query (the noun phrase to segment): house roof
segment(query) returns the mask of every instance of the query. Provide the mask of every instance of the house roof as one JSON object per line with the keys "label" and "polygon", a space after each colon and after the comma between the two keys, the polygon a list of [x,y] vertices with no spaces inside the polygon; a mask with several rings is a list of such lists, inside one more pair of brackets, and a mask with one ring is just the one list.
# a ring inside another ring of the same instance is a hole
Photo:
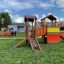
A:
{"label": "house roof", "polygon": [[27,18],[29,22],[34,22],[34,19],[37,20],[37,17],[35,16],[25,16],[25,22],[27,22]]}
{"label": "house roof", "polygon": [[55,18],[53,15],[49,15],[41,19],[41,21],[46,19],[47,18],[51,20],[56,20],[56,16]]}
{"label": "house roof", "polygon": [[25,23],[13,23],[10,25],[16,25],[20,26],[21,25],[25,25]]}
{"label": "house roof", "polygon": [[[11,25],[23,26],[25,26],[25,23],[12,23]],[[29,25],[30,27],[30,24]]]}

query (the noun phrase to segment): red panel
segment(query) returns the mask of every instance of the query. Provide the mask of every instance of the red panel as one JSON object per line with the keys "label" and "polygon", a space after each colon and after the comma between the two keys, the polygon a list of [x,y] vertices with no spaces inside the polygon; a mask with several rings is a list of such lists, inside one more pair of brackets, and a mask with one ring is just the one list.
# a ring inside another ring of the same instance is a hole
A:
{"label": "red panel", "polygon": [[60,35],[48,35],[47,38],[47,43],[56,43],[60,42]]}
{"label": "red panel", "polygon": [[0,34],[0,36],[12,36],[10,32],[2,32],[4,33]]}

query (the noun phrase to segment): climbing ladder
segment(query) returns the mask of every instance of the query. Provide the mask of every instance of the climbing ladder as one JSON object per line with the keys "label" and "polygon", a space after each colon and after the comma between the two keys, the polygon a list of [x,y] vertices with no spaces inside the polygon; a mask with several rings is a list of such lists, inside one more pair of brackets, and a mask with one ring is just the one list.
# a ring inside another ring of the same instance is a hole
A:
{"label": "climbing ladder", "polygon": [[[34,38],[30,37],[29,40],[32,50],[37,49],[39,49],[41,52],[42,50],[36,38]],[[18,43],[15,43],[17,44],[12,47],[13,48],[15,48],[19,46],[24,42],[26,41],[26,38],[24,39]]]}
{"label": "climbing ladder", "polygon": [[30,44],[32,48],[32,50],[35,49],[39,49],[41,52],[42,50],[36,38],[29,38]]}

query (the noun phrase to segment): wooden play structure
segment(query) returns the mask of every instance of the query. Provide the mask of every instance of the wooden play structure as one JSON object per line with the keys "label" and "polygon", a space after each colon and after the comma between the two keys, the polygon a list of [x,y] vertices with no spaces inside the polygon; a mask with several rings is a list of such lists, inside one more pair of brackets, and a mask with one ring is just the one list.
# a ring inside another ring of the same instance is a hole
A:
{"label": "wooden play structure", "polygon": [[[21,43],[26,42],[26,44],[30,45],[33,51],[34,48],[36,48],[42,51],[42,50],[37,40],[37,37],[40,37],[42,41],[42,43],[59,43],[60,42],[60,38],[64,39],[64,35],[60,32],[60,27],[58,26],[56,26],[56,19],[53,15],[49,15],[41,19],[41,24],[39,25],[39,29],[36,25],[37,18],[38,17],[34,16],[29,17],[31,16],[25,16],[25,23],[26,29],[25,34],[26,32],[26,36],[25,40],[24,38],[22,42],[18,43],[14,46],[14,48],[19,46]],[[51,21],[51,24],[49,25],[45,22],[47,18],[48,19]],[[31,23],[31,27],[30,29],[29,23]]]}
{"label": "wooden play structure", "polygon": [[[25,16],[25,23],[26,29],[25,34],[26,32],[26,38],[22,40],[24,41],[21,42],[16,44],[13,48],[14,48],[18,47],[21,43],[26,42],[26,44],[30,45],[33,51],[34,48],[41,50],[39,51],[43,51],[42,50],[36,38],[36,30],[35,32],[36,28],[36,24],[35,23],[35,28],[33,28],[33,23],[35,22],[36,23],[37,18],[38,17],[34,16],[29,17],[31,16]],[[29,21],[31,24],[31,29],[30,31]]]}
{"label": "wooden play structure", "polygon": [[[36,32],[36,37],[40,37],[41,36],[43,44],[44,43],[59,43],[60,42],[60,38],[64,39],[64,35],[60,32],[60,27],[58,26],[56,26],[56,19],[53,15],[49,15],[41,19],[41,24],[40,28],[37,28],[35,34]],[[45,22],[47,18],[48,19],[52,22],[49,22],[52,24],[49,25]]]}
{"label": "wooden play structure", "polygon": [[[56,26],[56,18],[53,15],[49,15],[41,19],[41,28],[39,28],[39,30],[41,33],[39,34],[42,35],[42,41],[43,41],[43,43],[45,42],[45,43],[56,43],[56,42],[60,42],[60,27],[59,26]],[[49,19],[51,21],[51,25],[48,26],[45,21],[46,19]],[[40,31],[40,29],[43,29]],[[41,34],[42,33],[42,34]]]}

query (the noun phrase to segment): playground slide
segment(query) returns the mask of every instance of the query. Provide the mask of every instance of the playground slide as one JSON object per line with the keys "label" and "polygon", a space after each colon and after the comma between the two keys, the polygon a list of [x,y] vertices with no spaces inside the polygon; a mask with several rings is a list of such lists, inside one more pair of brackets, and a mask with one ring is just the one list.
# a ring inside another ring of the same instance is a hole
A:
{"label": "playground slide", "polygon": [[64,34],[60,34],[60,36],[63,40],[64,38]]}
{"label": "playground slide", "polygon": [[29,41],[30,39],[30,44],[32,48],[32,51],[35,47],[36,48],[42,51],[42,50],[36,38],[30,38]]}

